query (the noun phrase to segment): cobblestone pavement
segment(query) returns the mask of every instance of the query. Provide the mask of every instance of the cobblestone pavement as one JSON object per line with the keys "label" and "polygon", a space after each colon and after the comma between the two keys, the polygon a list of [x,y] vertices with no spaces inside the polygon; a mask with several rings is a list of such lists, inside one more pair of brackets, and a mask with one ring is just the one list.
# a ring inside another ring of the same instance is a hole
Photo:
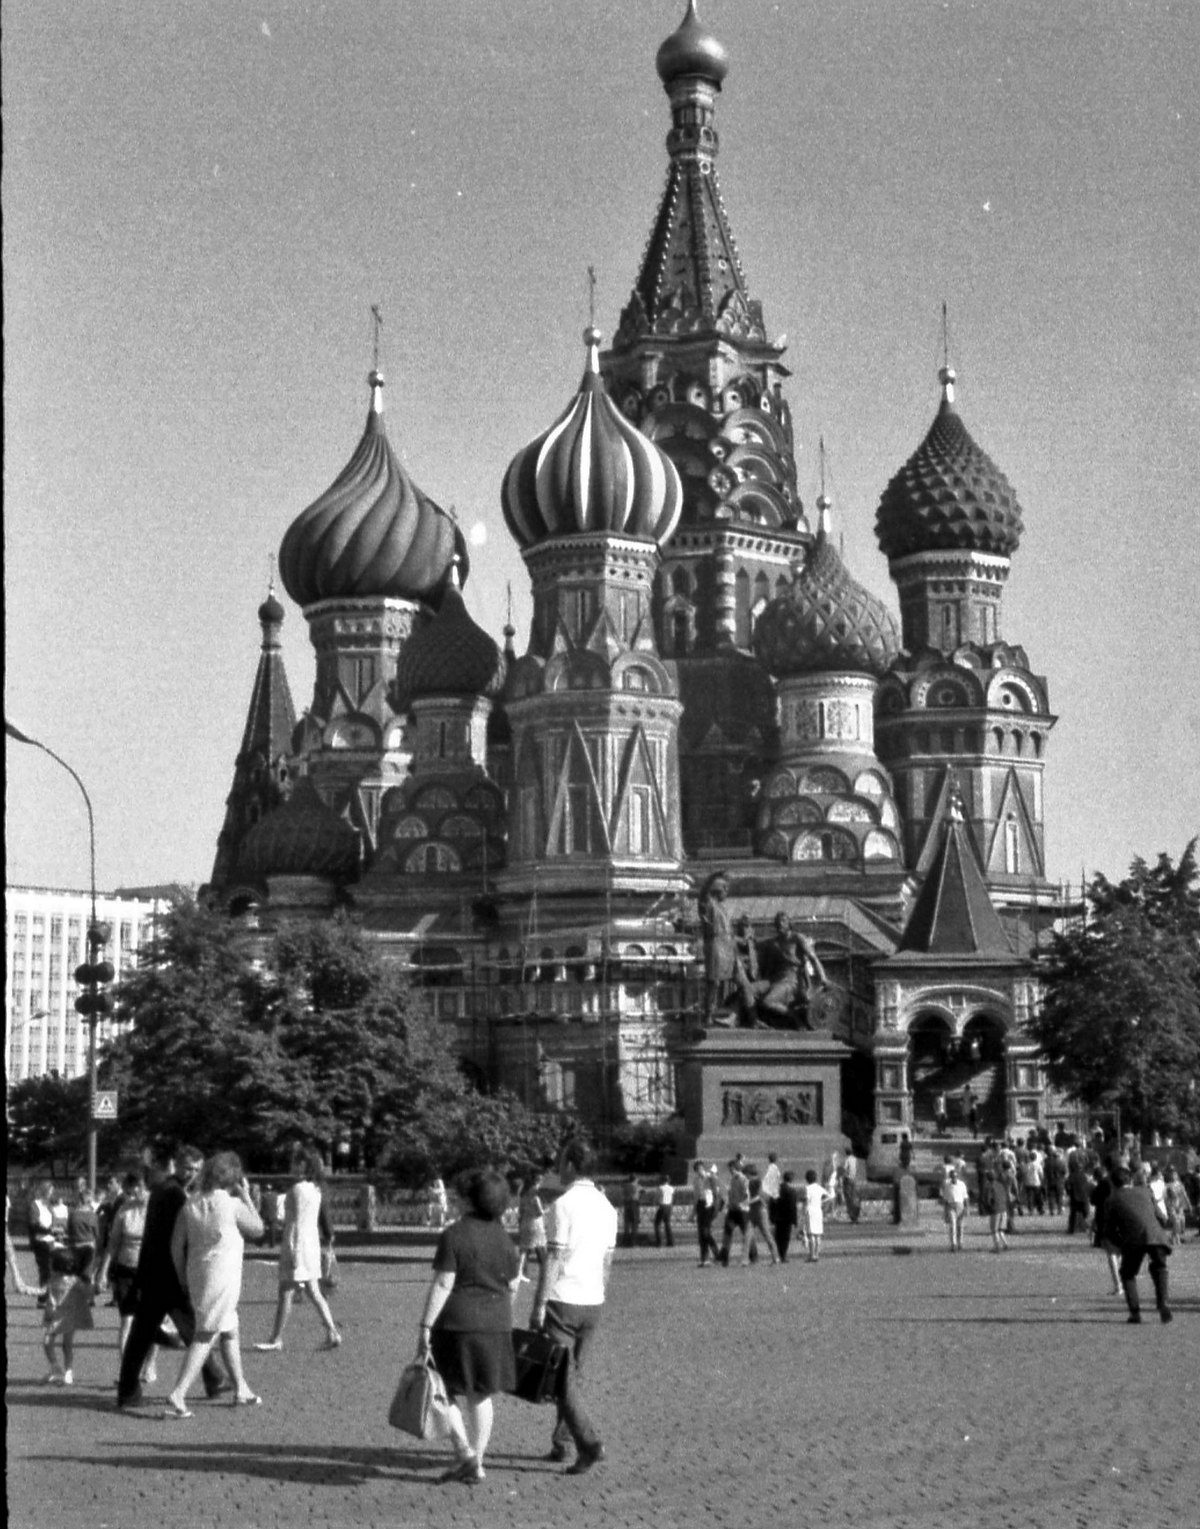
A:
{"label": "cobblestone pavement", "polygon": [[[485,1482],[474,1488],[435,1484],[447,1453],[390,1431],[384,1416],[399,1366],[410,1357],[428,1271],[429,1248],[344,1249],[335,1306],[346,1340],[340,1351],[319,1351],[320,1327],[310,1307],[296,1309],[282,1354],[256,1354],[249,1346],[270,1329],[275,1265],[261,1256],[248,1261],[241,1314],[249,1380],[265,1399],[259,1410],[196,1402],[192,1421],[165,1422],[155,1401],[130,1414],[114,1411],[116,1311],[98,1306],[96,1331],[80,1336],[74,1390],[46,1386],[35,1304],[10,1297],[7,1314],[9,1522],[19,1529],[157,1529],[161,1526],[498,1526],[732,1526],[769,1522],[896,1529],[973,1524],[988,1529],[1173,1529],[1200,1519],[1200,1243],[1194,1238],[1170,1259],[1177,1321],[1160,1326],[1144,1274],[1145,1324],[1129,1327],[1098,1252],[1051,1220],[1021,1222],[1011,1252],[995,1257],[973,1218],[963,1255],[950,1255],[934,1222],[925,1237],[834,1228],[820,1262],[699,1270],[689,1238],[671,1251],[620,1251],[589,1393],[610,1457],[585,1478],[571,1478],[545,1460],[551,1414],[501,1398]],[[157,1396],[169,1390],[178,1356],[162,1355]],[[524,1288],[517,1320],[529,1312]]]}

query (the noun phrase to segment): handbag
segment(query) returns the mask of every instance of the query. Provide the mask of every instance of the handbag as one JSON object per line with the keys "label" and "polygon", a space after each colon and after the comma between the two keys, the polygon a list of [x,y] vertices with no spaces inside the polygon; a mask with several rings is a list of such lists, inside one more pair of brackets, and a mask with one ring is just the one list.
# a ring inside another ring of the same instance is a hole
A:
{"label": "handbag", "polygon": [[438,1439],[448,1434],[448,1417],[450,1405],[444,1382],[430,1354],[426,1354],[403,1368],[388,1413],[388,1421],[391,1426],[422,1440]]}
{"label": "handbag", "polygon": [[337,1288],[339,1281],[338,1261],[334,1249],[330,1246],[323,1246],[321,1250],[320,1261],[321,1272],[320,1277],[320,1285],[323,1293],[329,1293]]}
{"label": "handbag", "polygon": [[542,1332],[528,1329],[514,1329],[512,1336],[516,1367],[516,1382],[509,1393],[533,1404],[544,1404],[561,1400],[565,1390],[570,1354],[569,1349]]}

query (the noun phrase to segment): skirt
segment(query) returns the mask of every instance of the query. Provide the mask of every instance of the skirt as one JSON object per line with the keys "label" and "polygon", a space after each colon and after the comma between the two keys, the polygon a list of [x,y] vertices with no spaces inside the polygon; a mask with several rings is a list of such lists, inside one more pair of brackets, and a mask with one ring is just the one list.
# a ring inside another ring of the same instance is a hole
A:
{"label": "skirt", "polygon": [[516,1383],[516,1370],[511,1331],[449,1331],[435,1327],[431,1335],[431,1348],[435,1363],[451,1396],[464,1396],[476,1401],[513,1389]]}

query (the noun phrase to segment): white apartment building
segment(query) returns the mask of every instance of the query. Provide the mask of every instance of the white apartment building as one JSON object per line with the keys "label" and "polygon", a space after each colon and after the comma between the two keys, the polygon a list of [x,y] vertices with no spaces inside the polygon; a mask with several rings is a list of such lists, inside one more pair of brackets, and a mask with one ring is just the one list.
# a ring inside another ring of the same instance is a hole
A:
{"label": "white apartment building", "polygon": [[[90,894],[82,890],[9,885],[6,889],[5,1065],[7,1085],[53,1072],[69,1078],[88,1072],[88,1021],[74,1009],[80,989],[73,976],[78,965],[88,959],[85,935],[91,912]],[[112,963],[118,978],[136,965],[138,949],[152,937],[155,921],[168,905],[165,887],[97,894],[97,919],[110,925],[110,941],[102,957]],[[111,1019],[100,1020],[97,1035],[101,1044],[114,1031]]]}

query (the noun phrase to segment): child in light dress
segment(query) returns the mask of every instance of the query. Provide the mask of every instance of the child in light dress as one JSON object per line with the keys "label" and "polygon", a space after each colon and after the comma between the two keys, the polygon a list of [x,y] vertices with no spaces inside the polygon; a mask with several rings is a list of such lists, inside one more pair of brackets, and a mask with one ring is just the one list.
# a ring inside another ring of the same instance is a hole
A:
{"label": "child in light dress", "polygon": [[[65,1248],[55,1250],[51,1255],[49,1280],[46,1290],[46,1302],[43,1311],[43,1345],[49,1369],[45,1379],[48,1384],[72,1385],[74,1381],[73,1368],[74,1336],[77,1331],[94,1329],[93,1311],[94,1295],[91,1283],[75,1274],[75,1261],[71,1252]],[[57,1345],[61,1339],[62,1361],[60,1366]]]}
{"label": "child in light dress", "polygon": [[807,1259],[811,1262],[818,1262],[823,1234],[824,1211],[826,1203],[833,1204],[835,1196],[820,1183],[816,1171],[810,1168],[805,1175],[806,1181],[803,1196],[803,1217],[802,1228],[808,1252]]}

